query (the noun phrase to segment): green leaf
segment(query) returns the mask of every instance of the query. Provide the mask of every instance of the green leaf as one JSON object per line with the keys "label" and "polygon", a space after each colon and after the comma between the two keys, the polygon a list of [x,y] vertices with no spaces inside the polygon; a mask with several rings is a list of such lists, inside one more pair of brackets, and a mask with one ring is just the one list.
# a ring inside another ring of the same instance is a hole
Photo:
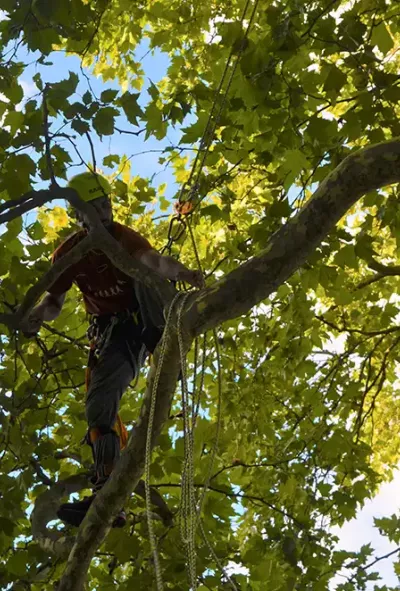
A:
{"label": "green leaf", "polygon": [[284,171],[290,173],[290,178],[292,182],[300,174],[304,170],[309,168],[309,163],[305,155],[299,150],[288,150],[285,155],[285,162],[282,167]]}
{"label": "green leaf", "polygon": [[67,100],[73,95],[76,90],[79,80],[77,74],[73,72],[69,72],[69,78],[65,79],[60,82],[50,85],[49,90],[47,94],[48,100],[48,104],[57,112],[61,110],[65,109],[69,107],[69,103]]}
{"label": "green leaf", "polygon": [[347,81],[347,77],[336,65],[330,65],[329,72],[324,84],[324,90],[328,92],[331,91],[336,91],[338,94]]}
{"label": "green leaf", "polygon": [[41,76],[39,72],[37,72],[32,78],[39,90],[43,91],[44,86],[42,80]]}
{"label": "green leaf", "polygon": [[100,98],[101,102],[107,103],[112,102],[113,102],[116,97],[117,96],[119,91],[111,89],[108,89],[101,92]]}
{"label": "green leaf", "polygon": [[103,165],[111,168],[115,165],[119,165],[121,158],[119,155],[115,154],[111,154],[103,158]]}
{"label": "green leaf", "polygon": [[388,53],[394,46],[394,41],[387,27],[384,22],[380,22],[380,24],[374,27],[372,32],[371,41],[372,45],[378,46],[379,50],[384,54]]}
{"label": "green leaf", "polygon": [[9,111],[5,117],[3,125],[5,126],[9,126],[11,134],[14,135],[21,127],[24,121],[24,114],[19,111]]}
{"label": "green leaf", "polygon": [[159,206],[162,212],[163,212],[167,211],[170,206],[170,201],[167,200],[164,196],[160,196],[158,199],[159,203]]}
{"label": "green leaf", "polygon": [[159,97],[159,91],[156,85],[151,81],[150,80],[150,84],[148,90],[147,90],[150,96],[155,103]]}
{"label": "green leaf", "polygon": [[79,119],[75,119],[71,124],[71,127],[81,135],[82,135],[90,131],[90,127],[88,123]]}
{"label": "green leaf", "polygon": [[164,138],[166,134],[167,128],[167,123],[163,120],[163,116],[162,112],[155,103],[150,103],[146,109],[144,116],[147,122],[146,125],[146,139],[153,133],[156,138],[160,140]]}
{"label": "green leaf", "polygon": [[19,576],[23,576],[26,572],[26,560],[27,556],[26,552],[16,551],[7,562],[7,567],[12,574]]}
{"label": "green leaf", "polygon": [[208,120],[208,114],[203,112],[199,114],[196,122],[190,126],[182,129],[184,133],[180,141],[180,144],[192,144],[198,141],[202,137],[206,127]]}
{"label": "green leaf", "polygon": [[0,117],[1,119],[4,113],[5,113],[8,108],[8,103],[0,100]]}
{"label": "green leaf", "polygon": [[268,211],[268,215],[279,218],[287,217],[291,214],[292,210],[287,199],[282,200],[275,200],[269,208]]}
{"label": "green leaf", "polygon": [[92,95],[90,91],[87,91],[83,94],[82,98],[83,102],[85,105],[89,105],[92,101]]}
{"label": "green leaf", "polygon": [[15,528],[15,524],[9,519],[6,517],[1,517],[0,515],[0,531],[5,533],[8,536],[12,536],[13,532]]}
{"label": "green leaf", "polygon": [[206,206],[202,208],[201,209],[201,215],[204,216],[210,217],[211,221],[215,222],[222,219],[228,219],[229,221],[229,214],[226,212],[220,209],[217,205],[213,204],[212,205]]}
{"label": "green leaf", "polygon": [[22,101],[24,95],[22,86],[18,84],[17,80],[13,79],[9,79],[1,80],[0,78],[0,91],[14,106]]}
{"label": "green leaf", "polygon": [[355,247],[352,245],[346,245],[337,253],[334,259],[335,264],[336,264],[342,268],[349,267],[354,269],[358,269],[358,262],[357,257],[355,251]]}
{"label": "green leaf", "polygon": [[68,79],[66,79],[54,85],[59,91],[63,92],[67,96],[72,95],[76,90],[79,80],[78,76],[75,72],[69,71],[69,75]]}
{"label": "green leaf", "polygon": [[117,100],[117,104],[121,106],[129,122],[136,126],[138,125],[138,118],[141,118],[143,116],[143,112],[137,101],[141,93],[131,93],[127,91]]}

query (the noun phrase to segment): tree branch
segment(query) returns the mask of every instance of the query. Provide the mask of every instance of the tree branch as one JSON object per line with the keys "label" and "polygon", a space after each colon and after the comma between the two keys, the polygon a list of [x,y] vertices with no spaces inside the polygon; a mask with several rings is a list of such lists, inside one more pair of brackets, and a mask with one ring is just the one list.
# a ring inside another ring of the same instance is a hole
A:
{"label": "tree branch", "polygon": [[[266,506],[273,511],[278,513],[285,517],[290,519],[299,529],[305,529],[305,525],[299,521],[294,517],[292,515],[270,503],[261,497],[252,495],[248,495],[247,493],[236,493],[231,490],[225,490],[212,485],[208,486],[208,490],[224,495],[230,498],[242,499],[246,500],[255,501],[260,503]],[[155,488],[160,488],[164,487],[169,488],[180,488],[182,484],[178,483],[164,483],[156,485],[151,485]],[[196,488],[203,488],[205,484],[201,483],[192,485]]]}
{"label": "tree branch", "polygon": [[268,297],[301,266],[351,206],[367,192],[400,181],[400,140],[394,140],[363,149],[351,154],[323,181],[302,210],[273,235],[263,252],[233,271],[209,288],[193,294],[186,306],[186,319],[195,336],[211,329],[225,321],[246,314],[252,307]]}
{"label": "tree branch", "polygon": [[43,205],[54,198],[48,190],[42,190],[40,191],[31,191],[18,199],[7,201],[1,204],[0,205],[0,213],[9,210],[8,212],[0,216],[0,224],[2,224],[12,220],[35,208]]}
{"label": "tree branch", "polygon": [[[123,505],[127,497],[137,486],[145,466],[145,450],[151,397],[160,351],[159,345],[154,352],[154,362],[151,368],[146,391],[139,418],[128,444],[121,456],[107,483],[96,497],[79,529],[75,544],[72,550],[64,573],[57,591],[75,591],[82,590],[89,565],[94,554],[108,532],[114,516]],[[180,367],[179,347],[176,332],[172,327],[169,333],[165,335],[166,347],[163,366],[156,393],[156,407],[153,426],[152,443],[152,448],[167,418],[175,389]],[[184,333],[185,350],[189,347],[188,335]]]}
{"label": "tree branch", "polygon": [[[53,187],[50,191],[32,192],[25,196],[25,203],[19,207],[27,206],[27,211],[36,207],[38,200],[42,203],[55,199],[65,199],[74,207],[86,215],[89,221],[90,228],[87,236],[64,256],[56,262],[44,276],[32,287],[28,291],[23,302],[15,314],[0,314],[0,323],[7,325],[11,329],[17,329],[20,323],[28,314],[41,296],[68,267],[80,260],[82,256],[94,248],[102,250],[115,266],[131,277],[135,278],[155,290],[163,302],[167,304],[171,301],[174,294],[174,289],[171,284],[134,258],[129,255],[118,241],[114,239],[101,222],[94,208],[89,204],[81,200],[75,190],[68,188]],[[9,220],[17,217],[14,209],[0,217],[9,216]]]}
{"label": "tree branch", "polygon": [[378,272],[380,275],[385,276],[393,276],[400,275],[400,266],[392,265],[388,266],[380,263],[373,259],[368,263],[368,267]]}
{"label": "tree branch", "polygon": [[68,556],[74,543],[74,537],[67,537],[61,532],[47,529],[47,523],[58,518],[56,512],[60,504],[61,498],[90,486],[89,478],[91,474],[85,473],[72,476],[53,485],[36,499],[35,506],[31,516],[32,530],[33,537],[38,543],[42,549],[55,555],[65,560]]}
{"label": "tree branch", "polygon": [[49,112],[47,102],[47,94],[50,86],[46,83],[43,93],[43,102],[42,106],[43,110],[43,132],[45,140],[45,150],[47,165],[48,173],[50,177],[51,181],[51,187],[58,186],[56,179],[52,160],[51,155],[51,143],[49,131]]}

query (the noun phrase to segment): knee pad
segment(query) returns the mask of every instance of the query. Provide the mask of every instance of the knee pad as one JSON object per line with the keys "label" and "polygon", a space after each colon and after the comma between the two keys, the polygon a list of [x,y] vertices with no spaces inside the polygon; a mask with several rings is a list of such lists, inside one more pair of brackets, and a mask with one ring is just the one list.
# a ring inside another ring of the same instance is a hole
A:
{"label": "knee pad", "polygon": [[119,436],[118,435],[114,429],[108,426],[102,425],[94,427],[90,427],[88,431],[88,442],[89,444],[93,444],[98,440],[104,436],[108,434],[113,434],[117,437]]}

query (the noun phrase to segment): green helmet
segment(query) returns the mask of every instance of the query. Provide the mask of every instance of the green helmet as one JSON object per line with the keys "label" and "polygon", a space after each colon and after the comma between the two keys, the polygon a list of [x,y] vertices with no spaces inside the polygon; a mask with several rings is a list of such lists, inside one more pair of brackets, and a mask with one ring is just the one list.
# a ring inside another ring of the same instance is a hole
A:
{"label": "green helmet", "polygon": [[72,177],[68,183],[68,187],[76,190],[83,201],[88,202],[100,197],[109,196],[111,192],[111,188],[110,184],[106,178],[93,172],[85,172]]}

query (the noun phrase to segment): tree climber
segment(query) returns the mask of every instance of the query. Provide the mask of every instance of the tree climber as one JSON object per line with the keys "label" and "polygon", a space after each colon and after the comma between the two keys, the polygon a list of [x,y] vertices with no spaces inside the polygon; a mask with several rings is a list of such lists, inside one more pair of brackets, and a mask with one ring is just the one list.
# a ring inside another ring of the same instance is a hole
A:
{"label": "tree climber", "polygon": [[[34,308],[21,328],[27,336],[36,335],[43,322],[55,319],[61,312],[67,292],[74,282],[82,293],[85,308],[91,319],[88,333],[90,348],[87,372],[86,416],[88,423],[87,443],[92,447],[95,469],[93,495],[80,501],[61,505],[57,513],[60,519],[78,527],[87,512],[97,492],[103,487],[127,441],[127,431],[120,418],[118,412],[121,397],[131,382],[138,374],[143,358],[143,345],[152,353],[162,333],[148,321],[151,291],[116,268],[102,251],[92,250],[67,269],[58,277],[40,303]],[[166,279],[185,282],[197,288],[203,285],[202,272],[190,270],[171,257],[160,255],[144,237],[127,226],[114,222],[110,197],[111,187],[105,178],[92,172],[86,172],[73,177],[67,185],[77,191],[81,199],[92,204],[105,227],[130,255]],[[85,215],[75,210],[76,217],[82,229],[68,237],[55,251],[52,259],[53,263],[61,258],[83,239],[87,233],[89,225]],[[127,522],[125,512],[121,509],[112,526],[121,527]]]}

